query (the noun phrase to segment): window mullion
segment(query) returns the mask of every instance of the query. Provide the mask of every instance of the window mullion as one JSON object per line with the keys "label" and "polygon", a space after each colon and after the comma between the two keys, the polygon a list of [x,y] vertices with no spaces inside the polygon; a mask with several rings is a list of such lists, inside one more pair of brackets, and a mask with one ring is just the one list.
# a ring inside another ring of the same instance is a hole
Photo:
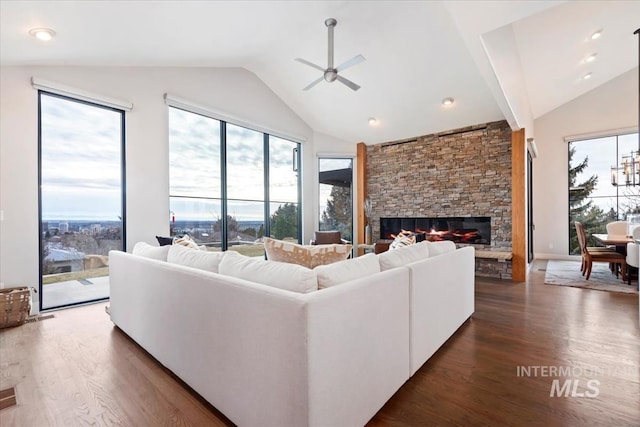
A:
{"label": "window mullion", "polygon": [[220,121],[220,152],[221,190],[221,209],[222,213],[221,232],[221,250],[224,251],[228,250],[227,239],[228,234],[227,229],[228,225],[227,216],[227,154],[226,121]]}
{"label": "window mullion", "polygon": [[269,171],[270,162],[269,155],[269,134],[263,133],[263,149],[264,171],[264,236],[271,236],[270,221],[270,195],[269,188],[270,190]]}

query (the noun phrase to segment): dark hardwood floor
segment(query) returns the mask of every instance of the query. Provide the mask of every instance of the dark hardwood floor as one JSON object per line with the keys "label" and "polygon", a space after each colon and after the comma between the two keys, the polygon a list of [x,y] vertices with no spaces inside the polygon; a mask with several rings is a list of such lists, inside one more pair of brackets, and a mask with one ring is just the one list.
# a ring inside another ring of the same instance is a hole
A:
{"label": "dark hardwood floor", "polygon": [[[369,426],[640,426],[640,329],[638,323],[638,295],[543,285],[545,261],[536,261],[525,284],[476,278],[476,313],[387,403],[370,422]],[[15,386],[17,405],[0,411],[0,426],[161,426],[165,425],[196,426],[232,425],[227,419],[166,370],[111,323],[102,303],[54,312],[55,318],[0,331],[0,390]]]}

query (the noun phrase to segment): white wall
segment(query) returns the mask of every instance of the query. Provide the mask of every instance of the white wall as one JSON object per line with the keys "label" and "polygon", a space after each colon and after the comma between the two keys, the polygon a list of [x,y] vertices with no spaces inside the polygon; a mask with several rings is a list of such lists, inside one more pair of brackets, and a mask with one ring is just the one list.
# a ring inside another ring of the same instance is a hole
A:
{"label": "white wall", "polygon": [[534,161],[534,223],[536,228],[534,234],[534,250],[536,258],[546,259],[561,258],[568,258],[568,144],[563,137],[596,132],[638,127],[638,69],[636,68],[611,81],[542,116],[534,121],[535,139],[539,154]]}
{"label": "white wall", "polygon": [[38,286],[38,223],[37,91],[31,87],[30,80],[32,76],[92,93],[132,102],[133,110],[126,114],[127,243],[129,251],[138,240],[154,243],[154,235],[169,233],[168,150],[167,109],[162,96],[166,92],[194,103],[273,131],[278,135],[291,137],[303,141],[303,192],[304,238],[309,239],[317,225],[317,209],[309,213],[309,200],[317,201],[317,163],[315,159],[314,138],[319,138],[323,151],[328,137],[317,135],[255,75],[243,69],[177,68],[14,67],[1,67],[0,72],[0,206],[5,218],[0,224],[0,281],[6,286],[23,285]]}

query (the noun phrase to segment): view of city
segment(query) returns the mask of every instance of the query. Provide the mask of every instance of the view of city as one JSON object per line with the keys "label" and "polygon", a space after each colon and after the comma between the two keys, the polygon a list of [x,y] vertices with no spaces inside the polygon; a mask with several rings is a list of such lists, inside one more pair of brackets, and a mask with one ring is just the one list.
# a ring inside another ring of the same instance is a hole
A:
{"label": "view of city", "polygon": [[122,250],[122,227],[120,221],[101,221],[53,220],[42,222],[43,258],[43,275],[47,275],[76,272],[107,267],[107,259],[109,250]]}

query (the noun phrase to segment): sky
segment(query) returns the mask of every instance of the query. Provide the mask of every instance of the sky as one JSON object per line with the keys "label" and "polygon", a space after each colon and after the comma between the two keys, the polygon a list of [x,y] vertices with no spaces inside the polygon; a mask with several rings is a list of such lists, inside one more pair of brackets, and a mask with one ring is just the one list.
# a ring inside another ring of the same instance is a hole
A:
{"label": "sky", "polygon": [[41,98],[42,118],[42,175],[41,179],[43,220],[51,220],[62,219],[117,220],[121,213],[121,114],[112,110],[96,107],[43,94]]}
{"label": "sky", "polygon": [[[121,213],[121,113],[107,109],[42,94],[42,206],[43,220],[117,220]],[[215,220],[221,216],[220,197],[220,121],[175,108],[169,108],[170,170],[170,196],[179,196],[170,198],[171,211],[167,217],[175,216],[176,220]],[[261,221],[264,217],[264,154],[262,133],[227,123],[227,179],[228,213],[239,220]],[[270,136],[269,163],[271,214],[283,203],[298,203],[297,172],[293,170],[294,142]],[[319,170],[340,169],[351,166],[353,159],[320,159]],[[322,185],[320,191],[320,209],[324,210],[331,186]]]}
{"label": "sky", "polygon": [[[213,198],[217,199],[221,198],[220,147],[220,121],[175,108],[169,108],[170,150],[170,196],[191,197],[188,199],[172,197],[170,202],[171,208],[177,220],[215,220],[221,217],[221,208],[219,200],[209,200],[201,198]],[[231,124],[227,124],[227,185],[228,213],[240,221],[260,221],[264,219],[264,160],[263,133]],[[297,147],[297,143],[270,136],[269,153],[269,165],[271,214],[283,203],[298,203],[297,172],[293,170],[293,149]]]}

